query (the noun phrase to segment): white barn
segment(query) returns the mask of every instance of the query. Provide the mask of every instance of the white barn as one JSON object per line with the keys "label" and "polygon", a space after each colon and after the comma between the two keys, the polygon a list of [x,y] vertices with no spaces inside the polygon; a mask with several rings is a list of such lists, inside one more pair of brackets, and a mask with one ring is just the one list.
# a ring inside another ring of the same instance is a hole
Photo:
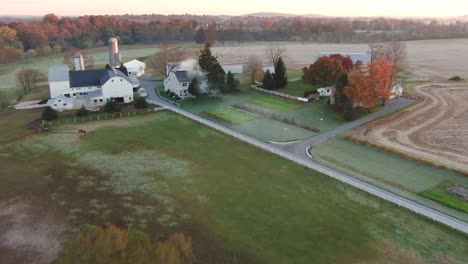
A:
{"label": "white barn", "polygon": [[[195,76],[191,76],[187,71],[171,71],[168,77],[164,80],[164,84],[165,90],[173,93],[181,98],[185,98],[193,96],[188,92],[189,85],[195,78]],[[208,81],[204,78],[197,79],[200,83],[200,89],[202,93],[206,93],[208,89]]]}
{"label": "white barn", "polygon": [[128,62],[124,63],[124,65],[127,69],[128,75],[130,77],[139,77],[145,74],[146,65],[145,63],[135,59]]}
{"label": "white barn", "polygon": [[47,104],[57,110],[79,109],[82,105],[88,108],[92,108],[104,105],[108,99],[113,98],[119,102],[124,103],[128,103],[134,101],[133,90],[134,86],[126,74],[117,69],[89,70],[73,71],[69,71],[68,66],[64,64],[62,65],[56,65],[49,67],[49,71],[48,75],[50,92],[50,99]]}

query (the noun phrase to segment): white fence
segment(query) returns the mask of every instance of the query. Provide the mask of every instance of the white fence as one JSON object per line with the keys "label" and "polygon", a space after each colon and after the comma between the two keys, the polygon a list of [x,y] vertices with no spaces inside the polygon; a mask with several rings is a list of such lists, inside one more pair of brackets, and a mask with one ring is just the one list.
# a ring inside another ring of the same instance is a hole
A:
{"label": "white fence", "polygon": [[[245,135],[206,119],[171,105],[166,105],[167,109],[219,131],[223,133],[236,138],[241,141],[279,156],[329,176],[342,182],[364,191],[405,208],[436,221],[444,224],[462,232],[468,233],[468,224],[462,220],[456,218],[403,197],[396,194],[337,171],[315,162],[305,159],[297,157],[281,149],[272,146],[264,142]],[[153,101],[152,103],[161,104]]]}
{"label": "white fence", "polygon": [[251,88],[255,90],[273,95],[285,98],[302,102],[309,102],[309,99],[301,97],[297,97],[282,93],[265,89],[259,87],[255,85],[251,85]]}

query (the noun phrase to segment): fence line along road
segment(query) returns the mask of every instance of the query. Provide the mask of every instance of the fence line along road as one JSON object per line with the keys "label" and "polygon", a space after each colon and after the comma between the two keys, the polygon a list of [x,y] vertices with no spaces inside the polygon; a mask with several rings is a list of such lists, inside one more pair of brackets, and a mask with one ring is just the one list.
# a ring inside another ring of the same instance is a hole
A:
{"label": "fence line along road", "polygon": [[345,183],[400,206],[457,230],[458,230],[468,235],[468,223],[464,221],[411,200],[363,181],[307,159],[295,156],[281,149],[272,146],[264,142],[245,135],[241,133],[201,117],[179,108],[165,101],[155,100],[147,100],[151,103],[163,106],[167,109],[181,115],[205,125],[223,133],[236,138],[241,141],[255,146],[269,152],[314,170]]}

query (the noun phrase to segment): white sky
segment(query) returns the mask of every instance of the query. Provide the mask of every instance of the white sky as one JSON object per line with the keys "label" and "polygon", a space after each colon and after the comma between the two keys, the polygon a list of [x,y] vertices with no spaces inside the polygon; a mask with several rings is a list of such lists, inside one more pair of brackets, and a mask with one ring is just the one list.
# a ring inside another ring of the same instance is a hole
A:
{"label": "white sky", "polygon": [[420,16],[429,17],[456,16],[468,14],[468,0],[343,0],[235,0],[231,1],[221,0],[176,0],[172,1],[162,0],[0,0],[0,15],[44,15],[48,13],[54,13],[58,15],[113,14],[149,14],[153,13],[160,14],[183,14],[187,13],[196,14],[221,15],[239,15],[257,12],[274,12],[300,14],[316,14],[336,16]]}

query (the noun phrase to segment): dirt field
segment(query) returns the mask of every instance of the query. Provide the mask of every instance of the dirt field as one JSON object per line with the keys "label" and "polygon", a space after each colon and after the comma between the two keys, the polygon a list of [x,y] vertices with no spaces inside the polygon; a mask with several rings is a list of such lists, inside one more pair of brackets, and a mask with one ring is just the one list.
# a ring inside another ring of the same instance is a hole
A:
{"label": "dirt field", "polygon": [[[430,78],[428,79],[446,79],[454,75],[464,76],[468,70],[468,39],[450,39],[446,40],[426,40],[406,42],[408,55],[408,65],[410,70],[418,75],[420,79]],[[364,52],[368,50],[368,44],[336,44],[314,43],[277,43],[286,48],[285,60],[288,68],[293,69],[299,69],[314,62],[316,53],[323,51]],[[264,63],[268,63],[264,57],[265,49],[269,44],[263,43],[248,43],[244,45],[230,46],[215,46],[214,52],[223,64],[241,64],[245,62],[250,55],[256,55],[264,59]]]}
{"label": "dirt field", "polygon": [[468,104],[468,84],[442,83],[440,84],[428,84],[416,86],[414,90],[417,94],[425,98],[423,102],[416,106],[392,116],[374,122],[353,132],[353,136],[392,148],[420,159],[468,172]]}

